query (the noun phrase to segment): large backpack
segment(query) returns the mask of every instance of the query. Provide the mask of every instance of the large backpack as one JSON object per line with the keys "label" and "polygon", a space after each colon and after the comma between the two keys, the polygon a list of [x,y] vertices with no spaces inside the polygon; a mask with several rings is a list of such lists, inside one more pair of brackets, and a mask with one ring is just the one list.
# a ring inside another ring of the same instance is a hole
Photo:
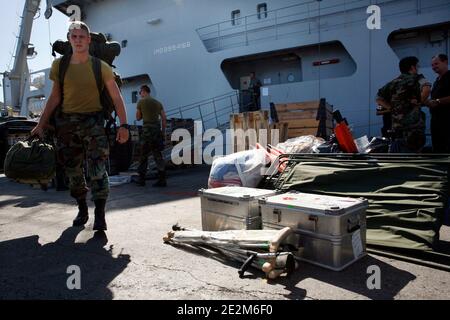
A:
{"label": "large backpack", "polygon": [[[93,70],[95,77],[105,118],[110,124],[114,122],[114,116],[115,108],[112,99],[103,84],[101,70],[101,60],[107,63],[113,68],[116,68],[112,63],[116,57],[120,55],[121,49],[120,44],[116,42],[108,42],[105,36],[100,33],[91,33],[91,42],[89,50],[90,55],[93,57]],[[62,89],[63,87],[65,74],[69,66],[72,53],[72,48],[69,41],[56,40],[52,47],[53,50],[52,55],[56,57],[55,52],[60,54],[62,56],[59,67],[59,82]],[[115,72],[114,73],[115,80],[119,88],[122,86],[120,75]]]}

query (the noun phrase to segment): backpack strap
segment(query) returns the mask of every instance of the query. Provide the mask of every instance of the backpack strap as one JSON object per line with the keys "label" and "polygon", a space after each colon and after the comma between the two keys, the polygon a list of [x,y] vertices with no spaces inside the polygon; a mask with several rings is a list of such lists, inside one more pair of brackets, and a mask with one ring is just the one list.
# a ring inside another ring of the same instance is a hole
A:
{"label": "backpack strap", "polygon": [[66,55],[63,55],[60,61],[59,68],[59,73],[58,71],[59,77],[59,81],[61,92],[61,101],[60,105],[62,105],[64,97],[64,81],[66,73],[70,64],[71,58],[72,55],[70,54]]}
{"label": "backpack strap", "polygon": [[[105,90],[104,87],[102,76],[101,65],[101,61],[99,58],[92,56],[92,65],[94,74],[96,81],[100,99],[101,102],[102,100],[103,90]],[[112,148],[109,138],[109,136],[111,132],[111,127],[113,127],[115,133],[117,130],[116,123],[116,119],[117,115],[116,112],[114,117],[110,116],[105,125],[105,130],[106,134],[108,137],[108,143],[111,149],[111,146]]]}
{"label": "backpack strap", "polygon": [[[102,99],[103,91],[107,89],[104,88],[104,82],[103,82],[101,66],[101,61],[99,58],[92,56],[92,65],[94,74],[96,81],[100,99],[102,102]],[[112,117],[111,117],[107,120],[111,122],[116,119]]]}
{"label": "backpack strap", "polygon": [[58,71],[58,81],[60,86],[61,94],[61,99],[59,104],[54,111],[49,120],[49,124],[56,129],[56,120],[60,115],[62,111],[62,107],[64,99],[64,82],[65,76],[69,67],[72,55],[71,54],[67,54],[62,56],[59,64]]}
{"label": "backpack strap", "polygon": [[[95,77],[99,94],[100,100],[102,100],[103,91],[107,89],[104,88],[104,82],[103,82],[101,66],[101,61],[99,58],[92,56],[92,64],[93,70]],[[110,117],[109,121],[115,120],[114,119],[114,118]]]}
{"label": "backpack strap", "polygon": [[103,83],[101,66],[101,62],[99,58],[92,56],[92,65],[94,74],[96,81],[99,94],[100,98],[101,97],[103,89]]}

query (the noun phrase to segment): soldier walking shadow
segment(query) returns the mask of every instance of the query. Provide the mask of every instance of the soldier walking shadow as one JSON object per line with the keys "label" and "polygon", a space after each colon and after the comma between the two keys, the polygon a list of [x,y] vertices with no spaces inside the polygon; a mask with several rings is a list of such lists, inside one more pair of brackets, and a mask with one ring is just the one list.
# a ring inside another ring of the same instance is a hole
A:
{"label": "soldier walking shadow", "polygon": [[0,243],[0,256],[2,263],[0,277],[0,299],[113,299],[113,292],[107,287],[122,271],[126,269],[131,260],[129,255],[123,254],[113,255],[113,247],[105,247],[108,241],[104,232],[96,232],[93,237],[85,243],[75,243],[76,238],[83,228],[68,227],[56,241],[41,246],[38,235],[6,241]]}

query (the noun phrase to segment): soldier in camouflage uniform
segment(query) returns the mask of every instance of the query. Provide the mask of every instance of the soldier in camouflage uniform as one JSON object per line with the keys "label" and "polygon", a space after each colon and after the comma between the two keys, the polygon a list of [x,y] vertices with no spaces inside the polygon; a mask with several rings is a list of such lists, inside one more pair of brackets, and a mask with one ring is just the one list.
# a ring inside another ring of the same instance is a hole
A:
{"label": "soldier in camouflage uniform", "polygon": [[[72,114],[61,113],[56,119],[57,134],[57,145],[58,159],[64,166],[66,175],[69,179],[69,187],[71,196],[77,199],[81,197],[85,198],[88,191],[88,182],[91,187],[92,199],[94,202],[101,199],[107,199],[109,192],[109,179],[106,170],[106,164],[109,154],[109,145],[104,127],[104,118],[102,113]],[[86,172],[83,170],[85,159],[87,159]]]}
{"label": "soldier in camouflage uniform", "polygon": [[[53,82],[52,92],[47,102],[38,124],[32,131],[33,135],[44,136],[44,130],[48,125],[50,117],[55,113],[58,160],[64,168],[65,172],[69,179],[70,190],[71,196],[76,199],[79,211],[73,222],[73,226],[82,226],[88,222],[88,208],[86,200],[89,184],[91,188],[92,198],[95,204],[95,219],[93,229],[103,231],[107,229],[105,218],[105,207],[109,192],[109,181],[105,164],[109,154],[107,138],[104,127],[104,117],[99,94],[93,68],[93,58],[89,55],[90,31],[87,25],[81,22],[75,22],[70,25],[68,36],[73,51],[62,82],[59,76],[61,68],[61,59],[57,59],[53,62],[49,77]],[[103,84],[111,97],[121,124],[116,139],[119,143],[125,143],[129,136],[127,125],[127,119],[123,99],[115,81],[111,67],[101,60],[101,69]]]}
{"label": "soldier in camouflage uniform", "polygon": [[146,84],[140,87],[140,95],[142,99],[138,102],[136,116],[137,121],[143,120],[143,130],[140,138],[141,148],[141,153],[138,170],[139,176],[138,180],[134,180],[139,186],[145,186],[145,179],[147,171],[149,154],[152,154],[156,164],[158,172],[158,181],[152,186],[157,187],[167,187],[165,168],[165,163],[161,152],[164,146],[163,142],[166,125],[166,116],[162,104],[158,101],[150,96],[150,89]]}
{"label": "soldier in camouflage uniform", "polygon": [[401,75],[387,84],[378,91],[377,102],[382,109],[390,111],[392,119],[392,141],[389,152],[394,153],[415,153],[420,152],[425,143],[425,115],[421,110],[422,101],[426,100],[429,94],[431,88],[431,84],[423,76],[418,74],[418,59],[415,57],[408,57],[400,60],[400,65]]}

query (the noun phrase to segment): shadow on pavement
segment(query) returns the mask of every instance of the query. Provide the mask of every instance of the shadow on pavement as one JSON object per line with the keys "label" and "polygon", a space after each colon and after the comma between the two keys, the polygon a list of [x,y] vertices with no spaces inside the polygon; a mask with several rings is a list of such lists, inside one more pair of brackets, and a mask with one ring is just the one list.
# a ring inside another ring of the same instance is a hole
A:
{"label": "shadow on pavement", "polygon": [[[288,279],[282,279],[278,283],[285,285],[287,290],[295,291],[297,284],[301,283],[303,280],[311,278],[328,284],[337,287],[347,290],[374,300],[393,300],[397,294],[412,281],[416,279],[414,275],[410,273],[396,268],[372,256],[368,255],[340,272],[331,271],[305,262],[300,262],[297,270]],[[374,289],[370,290],[367,284],[369,277],[374,274],[368,271],[368,266],[376,266],[380,268],[381,283],[381,290]],[[325,291],[320,299],[330,299],[332,295],[328,296]],[[339,299],[339,297],[333,297]]]}
{"label": "shadow on pavement", "polygon": [[[208,258],[213,259],[219,262],[236,270],[235,278],[239,278],[238,271],[243,263],[232,259],[226,256],[219,251],[211,247],[207,247],[193,246],[186,244],[177,244],[172,243],[168,244],[175,248],[180,249],[189,253]],[[251,267],[247,269],[242,278],[245,279],[264,279],[266,274],[262,271],[254,267]],[[287,298],[294,300],[301,300],[305,299],[306,295],[306,290],[294,286],[288,286],[291,292]],[[268,283],[276,284],[285,281],[290,278],[283,275],[277,279]]]}
{"label": "shadow on pavement", "polygon": [[[104,233],[97,233],[85,243],[75,243],[76,236],[84,229],[71,227],[63,232],[55,242],[43,245],[39,244],[37,235],[23,238],[0,242],[0,299],[113,299],[113,294],[107,285],[125,269],[130,261],[130,256],[121,254],[116,257],[112,256],[112,247],[105,249],[108,239]],[[80,267],[81,290],[69,290],[67,284],[68,280],[74,272],[67,273],[69,266],[76,266]]]}
{"label": "shadow on pavement", "polygon": [[[196,197],[198,189],[207,187],[210,166],[202,165],[171,171],[168,175],[168,187],[164,188],[155,188],[151,186],[155,181],[149,180],[144,188],[132,183],[112,187],[108,201],[108,208],[113,209],[125,209],[138,207]],[[58,192],[54,189],[50,189],[45,191],[11,181],[4,176],[0,176],[0,194],[3,198],[0,202],[0,208],[10,206],[17,208],[32,208],[37,207],[44,202],[47,203],[75,204],[74,200],[70,197],[69,191]]]}
{"label": "shadow on pavement", "polygon": [[[268,281],[268,285],[282,285],[290,292],[284,296],[288,299],[295,300],[304,300],[307,296],[307,291],[301,287],[301,282],[311,278],[327,284],[347,290],[374,300],[392,300],[405,287],[416,278],[413,274],[396,268],[373,257],[368,255],[342,271],[336,272],[303,262],[300,262],[297,270],[288,276],[283,275],[276,279]],[[185,245],[169,244],[172,246],[190,253],[216,260],[228,266],[236,269],[236,277],[238,277],[238,271],[242,264],[226,257],[215,250],[196,246]],[[370,290],[367,285],[367,281],[373,273],[368,273],[368,267],[374,265],[380,267],[381,283],[381,290]],[[260,279],[264,278],[264,273],[260,270],[252,267],[247,270],[244,276],[247,279]],[[333,296],[323,292],[319,299],[331,299]]]}

